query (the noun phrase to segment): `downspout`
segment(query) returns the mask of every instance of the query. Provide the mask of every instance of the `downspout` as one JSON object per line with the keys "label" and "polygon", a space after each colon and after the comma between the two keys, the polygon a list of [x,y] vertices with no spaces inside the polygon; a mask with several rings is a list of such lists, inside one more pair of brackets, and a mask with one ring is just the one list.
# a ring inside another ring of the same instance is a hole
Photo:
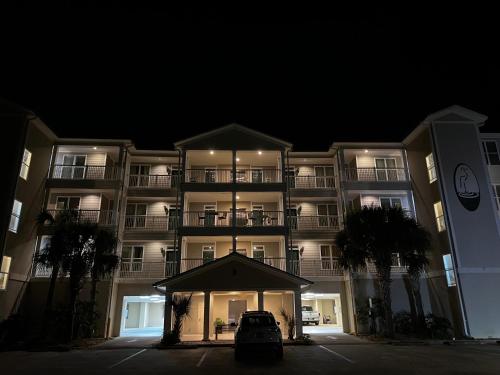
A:
{"label": "downspout", "polygon": [[[177,249],[178,241],[178,227],[180,223],[180,214],[183,215],[183,212],[180,212],[179,207],[179,198],[181,182],[181,175],[182,177],[181,168],[181,151],[182,150],[178,149],[178,163],[177,167],[178,172],[177,176],[178,180],[176,183],[176,206],[175,204],[177,218],[174,227],[174,252],[180,251],[180,249]],[[167,267],[167,263],[165,258],[165,271],[164,275],[166,275]],[[180,256],[178,257],[176,253],[176,260],[179,259],[180,261]],[[179,271],[180,269],[180,263],[179,265]],[[177,264],[176,267],[177,270]]]}
{"label": "downspout", "polygon": [[[289,212],[291,205],[290,182],[286,172],[290,168],[289,157],[289,148],[286,151],[286,166],[285,171],[282,171],[282,176],[286,182],[286,192],[288,204],[288,207],[285,207],[285,212]],[[286,268],[289,272],[292,268],[291,259],[289,259],[289,253],[291,256],[291,250],[293,247],[293,238],[292,231],[290,227],[290,218],[288,218],[288,223],[286,224],[288,228],[289,239],[288,248],[285,248],[285,259],[287,262],[287,266]],[[300,251],[298,260],[300,265]],[[298,224],[298,217],[297,219],[297,226]],[[289,215],[285,215],[286,218]]]}

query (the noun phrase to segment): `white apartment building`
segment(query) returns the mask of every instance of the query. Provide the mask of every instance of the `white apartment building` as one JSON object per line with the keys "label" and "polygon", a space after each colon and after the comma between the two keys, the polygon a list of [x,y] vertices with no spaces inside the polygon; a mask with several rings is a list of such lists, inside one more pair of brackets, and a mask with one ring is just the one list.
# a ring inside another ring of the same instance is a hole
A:
{"label": "white apartment building", "polygon": [[[32,124],[17,168],[20,182],[12,198],[13,208],[6,233],[0,282],[0,320],[17,308],[35,320],[45,301],[49,271],[32,265],[33,256],[51,233],[51,226],[33,231],[34,216],[43,208],[55,213],[66,208],[76,209],[82,219],[93,221],[117,233],[121,262],[112,279],[99,283],[100,332],[104,336],[155,335],[171,328],[170,299],[175,292],[193,294],[192,312],[184,327],[183,340],[215,339],[215,321],[234,322],[243,310],[269,309],[279,320],[281,307],[295,314],[298,335],[302,334],[301,306],[311,306],[321,314],[319,328],[327,332],[367,332],[367,323],[358,317],[360,310],[378,294],[372,266],[366,272],[352,273],[341,269],[334,241],[347,210],[368,206],[400,206],[432,233],[433,243],[429,269],[421,279],[424,310],[452,320],[457,335],[480,337],[500,337],[500,324],[494,316],[500,304],[487,289],[500,281],[500,239],[498,221],[500,182],[499,134],[480,134],[479,127],[487,120],[484,116],[457,106],[430,115],[401,143],[336,143],[326,152],[295,152],[289,143],[236,124],[230,125],[175,143],[173,151],[137,150],[129,140],[60,139],[39,122]],[[405,270],[395,254],[392,275],[393,311],[409,310]],[[57,301],[65,302],[64,280],[58,287]]]}

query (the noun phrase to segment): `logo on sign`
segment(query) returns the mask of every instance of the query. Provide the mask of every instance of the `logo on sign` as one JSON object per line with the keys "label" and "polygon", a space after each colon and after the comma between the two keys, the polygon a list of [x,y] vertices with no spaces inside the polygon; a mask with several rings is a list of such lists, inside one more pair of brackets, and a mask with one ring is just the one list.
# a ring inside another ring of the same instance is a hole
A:
{"label": "logo on sign", "polygon": [[480,201],[480,191],[478,182],[476,177],[471,168],[467,165],[462,163],[458,165],[455,169],[454,175],[454,179],[455,191],[458,198],[461,203],[467,210],[471,211],[475,211],[479,205]]}

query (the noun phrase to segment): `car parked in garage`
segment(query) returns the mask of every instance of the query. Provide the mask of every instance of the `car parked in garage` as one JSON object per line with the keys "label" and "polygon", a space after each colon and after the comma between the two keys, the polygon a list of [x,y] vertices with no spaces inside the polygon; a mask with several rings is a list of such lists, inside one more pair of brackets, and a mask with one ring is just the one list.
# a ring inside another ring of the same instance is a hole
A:
{"label": "car parked in garage", "polygon": [[311,307],[313,306],[302,306],[302,320],[303,324],[315,323],[313,324],[318,325],[319,325],[320,317],[320,313],[316,311]]}

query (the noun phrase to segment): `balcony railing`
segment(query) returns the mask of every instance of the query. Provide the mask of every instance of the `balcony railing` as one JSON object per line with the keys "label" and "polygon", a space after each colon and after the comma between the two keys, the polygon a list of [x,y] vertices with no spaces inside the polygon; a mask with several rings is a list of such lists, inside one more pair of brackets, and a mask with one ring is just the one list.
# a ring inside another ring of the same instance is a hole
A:
{"label": "balcony railing", "polygon": [[236,183],[258,183],[256,184],[265,183],[277,183],[281,182],[281,172],[279,169],[267,168],[254,168],[250,169],[237,169],[236,176]]}
{"label": "balcony railing", "polygon": [[[190,211],[188,212],[184,212],[184,219],[183,226],[192,227],[225,227],[232,226],[232,212],[226,211]],[[256,211],[244,212],[236,212],[236,227],[268,227],[283,226],[283,213],[280,211],[266,211],[254,210]]]}
{"label": "balcony railing", "polygon": [[148,231],[161,231],[174,230],[178,221],[177,217],[173,216],[159,215],[160,216],[144,215],[127,215],[125,218],[125,230],[135,230],[139,231],[143,230]]}
{"label": "balcony railing", "polygon": [[[185,172],[185,182],[192,183],[233,183],[233,173],[232,169],[219,169],[207,168],[205,169],[187,169]],[[235,183],[253,183],[257,184],[274,183],[278,183],[282,181],[281,176],[281,172],[279,169],[267,168],[254,168],[250,169],[237,169],[236,174]]]}
{"label": "balcony railing", "polygon": [[338,216],[324,215],[326,216],[295,216],[289,217],[290,225],[290,229],[300,231],[318,230],[323,231],[335,231],[339,230],[339,221]]}
{"label": "balcony railing", "polygon": [[163,262],[165,261],[149,262],[125,262],[121,261],[118,273],[118,277],[122,279],[154,279],[159,280],[164,278],[175,276],[177,267],[176,266],[177,262],[173,261]]}
{"label": "balcony railing", "polygon": [[206,169],[186,169],[185,174],[185,182],[192,183],[232,183],[232,169]]}
{"label": "balcony railing", "polygon": [[[211,262],[215,260],[210,258],[183,258],[181,261],[181,273],[203,265]],[[280,257],[266,257],[262,258],[254,258],[252,259],[257,260],[267,265],[286,271],[286,258]]]}
{"label": "balcony railing", "polygon": [[298,276],[305,277],[341,276],[345,273],[342,268],[339,264],[338,259],[334,258],[300,258],[299,260],[290,260],[290,272]]}
{"label": "balcony railing", "polygon": [[53,166],[52,179],[79,180],[114,180],[119,178],[119,168],[114,166],[83,165],[63,165],[57,164]]}
{"label": "balcony railing", "polygon": [[[114,215],[114,211],[110,210],[72,210],[73,213],[77,222],[82,222],[94,223],[103,226],[110,226],[115,225]],[[68,210],[51,209],[46,211],[55,218],[60,214]]]}
{"label": "balcony railing", "polygon": [[406,173],[404,168],[346,168],[345,171],[346,176],[346,180],[351,181],[378,181],[382,182],[407,181]]}
{"label": "balcony railing", "polygon": [[157,189],[167,189],[172,187],[176,185],[175,182],[178,181],[177,176],[167,175],[129,175],[129,188],[133,189],[136,188],[140,189],[144,188]]}
{"label": "balcony railing", "polygon": [[287,178],[289,189],[331,189],[335,188],[335,176],[291,176]]}

